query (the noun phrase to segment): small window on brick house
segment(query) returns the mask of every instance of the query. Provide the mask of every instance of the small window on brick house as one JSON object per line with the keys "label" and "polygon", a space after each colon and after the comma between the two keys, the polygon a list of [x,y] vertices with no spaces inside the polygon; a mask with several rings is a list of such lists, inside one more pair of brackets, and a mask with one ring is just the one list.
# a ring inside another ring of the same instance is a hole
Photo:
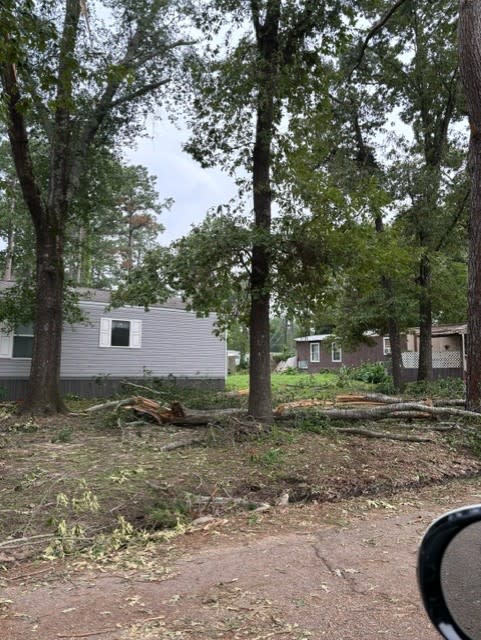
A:
{"label": "small window on brick house", "polygon": [[316,342],[318,343],[311,343],[310,346],[310,361],[313,362],[320,362],[320,343]]}
{"label": "small window on brick house", "polygon": [[331,350],[332,362],[342,362],[342,350],[340,345],[336,343],[332,343]]}

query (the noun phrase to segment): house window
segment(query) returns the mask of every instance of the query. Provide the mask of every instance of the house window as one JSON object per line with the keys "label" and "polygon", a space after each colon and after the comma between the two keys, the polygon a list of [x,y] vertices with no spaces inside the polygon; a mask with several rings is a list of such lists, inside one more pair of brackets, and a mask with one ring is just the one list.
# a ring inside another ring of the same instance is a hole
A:
{"label": "house window", "polygon": [[130,322],[126,321],[112,320],[111,331],[111,346],[130,347]]}
{"label": "house window", "polygon": [[13,333],[13,337],[12,358],[31,358],[33,349],[33,323],[17,325]]}
{"label": "house window", "polygon": [[383,353],[385,356],[390,355],[391,355],[391,349],[390,338],[388,337],[384,337],[383,340]]}
{"label": "house window", "polygon": [[333,362],[342,362],[342,351],[341,346],[336,343],[332,343],[331,349],[332,361]]}
{"label": "house window", "polygon": [[320,362],[320,343],[311,343],[310,346],[310,361],[313,362]]}
{"label": "house window", "polygon": [[308,369],[308,364],[307,360],[299,360],[298,363],[298,368],[301,369]]}
{"label": "house window", "polygon": [[142,322],[139,320],[120,320],[109,318],[100,318],[100,328],[99,347],[116,347],[137,348],[141,348],[141,340]]}

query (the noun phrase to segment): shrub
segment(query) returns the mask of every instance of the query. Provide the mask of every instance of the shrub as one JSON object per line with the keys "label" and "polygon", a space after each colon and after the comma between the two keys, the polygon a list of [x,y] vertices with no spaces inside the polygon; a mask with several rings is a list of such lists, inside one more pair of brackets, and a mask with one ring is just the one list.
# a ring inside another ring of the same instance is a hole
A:
{"label": "shrub", "polygon": [[427,396],[432,397],[449,398],[456,399],[465,397],[465,382],[460,378],[443,378],[432,381],[417,381],[406,384],[405,393],[408,396],[412,396],[417,398]]}
{"label": "shrub", "polygon": [[350,375],[351,379],[362,381],[367,383],[376,384],[386,383],[390,380],[390,376],[382,362],[375,363],[365,363],[351,370]]}
{"label": "shrub", "polygon": [[274,362],[277,364],[280,362],[286,361],[286,360],[296,354],[288,350],[284,350],[283,352],[272,353],[271,356]]}

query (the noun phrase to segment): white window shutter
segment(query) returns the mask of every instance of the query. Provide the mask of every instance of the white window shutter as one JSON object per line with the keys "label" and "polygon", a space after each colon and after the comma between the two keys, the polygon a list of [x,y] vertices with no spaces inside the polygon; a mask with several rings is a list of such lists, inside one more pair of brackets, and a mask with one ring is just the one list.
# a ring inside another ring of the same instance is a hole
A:
{"label": "white window shutter", "polygon": [[100,318],[100,326],[99,343],[99,347],[111,347],[111,318]]}
{"label": "white window shutter", "polygon": [[142,330],[142,320],[132,320],[130,328],[131,331],[130,336],[130,348],[141,348]]}
{"label": "white window shutter", "polygon": [[2,332],[0,326],[0,358],[9,358],[12,356],[13,338],[13,332],[6,333]]}

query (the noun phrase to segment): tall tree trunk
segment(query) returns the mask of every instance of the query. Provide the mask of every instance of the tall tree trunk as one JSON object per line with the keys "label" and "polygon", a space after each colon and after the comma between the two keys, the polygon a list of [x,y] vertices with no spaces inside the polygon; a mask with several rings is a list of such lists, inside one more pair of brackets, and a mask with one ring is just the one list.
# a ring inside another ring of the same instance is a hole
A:
{"label": "tall tree trunk", "polygon": [[470,167],[472,174],[469,233],[468,284],[468,316],[466,405],[468,410],[481,412],[481,0],[461,0],[459,8],[459,39],[460,69],[466,97],[471,132],[470,141]]}
{"label": "tall tree trunk", "polygon": [[427,381],[432,380],[432,313],[431,290],[431,268],[428,256],[424,254],[420,259],[418,282],[420,288],[419,301],[419,318],[420,322],[419,327],[420,332],[419,343],[419,360],[417,381]]}
{"label": "tall tree trunk", "polygon": [[270,362],[270,328],[269,324],[270,302],[270,240],[272,195],[271,186],[271,150],[274,126],[274,104],[276,92],[279,44],[280,0],[271,0],[267,3],[264,24],[260,23],[260,14],[258,2],[251,0],[252,16],[256,33],[257,45],[261,66],[259,71],[256,122],[256,134],[253,152],[253,185],[254,223],[257,234],[252,250],[250,289],[251,297],[250,324],[250,346],[249,415],[264,421],[273,421],[272,408]]}
{"label": "tall tree trunk", "polygon": [[396,318],[391,316],[388,322],[391,351],[391,360],[393,384],[395,389],[402,392],[404,388],[404,382],[403,373],[404,369],[402,359],[402,345],[401,334],[399,324]]}
{"label": "tall tree trunk", "polygon": [[[398,391],[402,391],[404,386],[403,374],[402,351],[400,326],[397,313],[394,287],[391,278],[383,274],[381,277],[381,286],[386,304],[388,332],[390,341],[391,353],[391,361],[393,384],[394,388]],[[381,214],[377,214],[375,220],[375,228],[377,233],[380,234],[384,232],[384,222]]]}
{"label": "tall tree trunk", "polygon": [[56,413],[66,410],[60,394],[60,378],[64,277],[63,254],[63,236],[52,224],[40,224],[37,229],[36,281],[35,330],[31,368],[27,392],[21,408],[24,413]]}

